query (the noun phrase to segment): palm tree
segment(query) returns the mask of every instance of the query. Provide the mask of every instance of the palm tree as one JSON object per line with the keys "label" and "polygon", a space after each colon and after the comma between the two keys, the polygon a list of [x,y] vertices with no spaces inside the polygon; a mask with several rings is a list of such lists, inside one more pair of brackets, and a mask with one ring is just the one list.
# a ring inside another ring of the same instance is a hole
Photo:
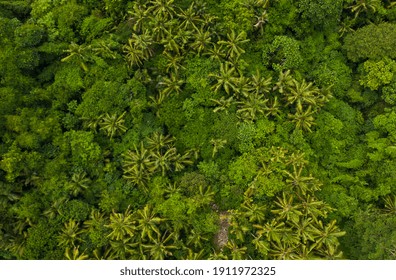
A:
{"label": "palm tree", "polygon": [[286,219],[286,221],[298,222],[299,219],[302,214],[303,213],[299,210],[301,205],[297,204],[293,204],[294,196],[290,194],[286,195],[283,191],[282,195],[282,198],[278,197],[278,201],[275,201],[275,205],[278,206],[278,209],[272,210],[270,211],[274,214],[279,215],[278,218],[281,219]]}
{"label": "palm tree", "polygon": [[396,195],[389,195],[384,198],[383,199],[385,206],[384,204],[384,209],[383,211],[388,214],[392,214],[390,215],[396,214]]}
{"label": "palm tree", "polygon": [[20,258],[24,255],[26,244],[26,242],[28,237],[28,233],[29,232],[25,231],[20,235],[14,235],[9,237],[5,246],[11,253],[19,258]]}
{"label": "palm tree", "polygon": [[205,259],[204,249],[200,250],[199,252],[195,252],[189,248],[187,248],[188,252],[187,256],[185,256],[184,260],[201,260]]}
{"label": "palm tree", "polygon": [[320,255],[327,260],[340,260],[344,259],[343,256],[343,252],[338,250],[338,245],[336,246],[326,246],[321,248],[317,251],[319,255]]}
{"label": "palm tree", "polygon": [[161,133],[157,132],[154,132],[150,137],[146,138],[147,144],[147,148],[158,152],[163,150],[163,148],[168,148],[173,147],[173,144],[175,140],[175,138],[170,136],[169,135],[165,136]]}
{"label": "palm tree", "polygon": [[242,204],[241,209],[245,212],[242,214],[248,218],[250,223],[255,223],[253,222],[261,223],[264,221],[265,217],[266,206],[260,206],[254,203],[247,201],[246,201]]}
{"label": "palm tree", "polygon": [[189,30],[190,29],[197,29],[197,25],[203,22],[201,18],[197,13],[197,11],[194,6],[196,5],[193,1],[188,8],[187,9],[187,10],[180,9],[180,14],[179,12],[178,16],[181,20],[180,28],[183,29]]}
{"label": "palm tree", "polygon": [[280,105],[278,101],[278,97],[276,95],[273,99],[269,99],[269,101],[268,101],[265,109],[266,113],[265,115],[267,116],[271,116],[270,115],[275,117],[279,117],[280,112],[281,114]]}
{"label": "palm tree", "polygon": [[251,230],[249,224],[247,224],[245,220],[241,220],[237,217],[242,215],[238,212],[240,211],[234,211],[232,216],[231,216],[229,225],[230,227],[229,233],[230,233],[235,236],[236,239],[244,243],[247,233]]}
{"label": "palm tree", "polygon": [[303,244],[308,244],[308,241],[315,242],[315,233],[313,229],[313,224],[314,220],[310,217],[308,218],[302,218],[298,220],[292,220],[291,223],[293,230],[296,234],[301,240]]}
{"label": "palm tree", "polygon": [[305,158],[305,153],[303,152],[297,151],[299,152],[293,152],[289,157],[288,161],[286,161],[286,164],[288,165],[292,164],[291,165],[298,167],[302,166],[303,168],[307,163],[308,165],[308,161]]}
{"label": "palm tree", "polygon": [[189,30],[182,29],[178,28],[175,36],[181,47],[181,50],[185,50],[186,45],[190,42],[193,36],[193,32]]}
{"label": "palm tree", "polygon": [[150,104],[149,104],[151,108],[154,108],[157,117],[160,117],[160,110],[162,106],[162,102],[163,102],[165,97],[163,95],[159,94],[154,97],[155,96],[149,96],[150,101],[151,100]]}
{"label": "palm tree", "polygon": [[176,194],[180,193],[181,191],[178,184],[175,182],[173,183],[171,183],[167,184],[165,190],[164,188],[165,198],[169,198]]}
{"label": "palm tree", "polygon": [[270,92],[271,88],[270,86],[271,86],[272,77],[266,78],[262,77],[261,74],[258,69],[257,69],[255,74],[253,74],[250,80],[249,85],[250,91],[254,91],[258,93],[259,94],[266,93]]}
{"label": "palm tree", "polygon": [[170,37],[168,39],[173,35],[171,33],[169,36],[169,30],[175,23],[175,21],[171,20],[167,20],[166,18],[162,17],[152,17],[154,18],[150,18],[150,27],[152,31],[155,36],[155,40],[158,42],[162,42],[166,37]]}
{"label": "palm tree", "polygon": [[340,230],[336,224],[336,220],[332,220],[329,224],[323,225],[322,221],[320,219],[313,228],[313,233],[315,236],[315,244],[316,244],[315,248],[318,249],[322,248],[322,246],[327,246],[328,248],[333,247],[335,247],[339,245],[338,237],[342,237],[347,233],[345,232]]}
{"label": "palm tree", "polygon": [[220,62],[225,58],[225,52],[223,48],[224,47],[220,45],[220,46],[216,44],[212,44],[212,48],[211,48],[205,53],[204,54],[209,56],[211,60],[216,60]]}
{"label": "palm tree", "polygon": [[52,219],[62,214],[61,212],[62,206],[69,200],[65,197],[61,197],[63,198],[55,199],[57,200],[53,201],[49,209],[45,210],[43,213],[43,215],[50,219]]}
{"label": "palm tree", "polygon": [[293,170],[292,173],[286,170],[282,171],[289,177],[286,181],[292,188],[295,191],[300,192],[305,195],[306,191],[313,191],[317,189],[311,188],[312,184],[310,183],[315,179],[311,176],[306,177],[302,176],[303,166],[298,167],[298,168],[293,166]]}
{"label": "palm tree", "polygon": [[89,257],[86,253],[85,255],[85,250],[81,254],[79,251],[79,246],[75,247],[74,245],[72,250],[71,252],[69,247],[66,248],[65,255],[66,259],[71,260],[85,260],[89,259]]}
{"label": "palm tree", "polygon": [[197,51],[198,55],[202,54],[200,53],[206,50],[211,43],[211,33],[208,31],[204,31],[202,26],[201,29],[197,29],[195,33],[194,34],[194,40],[190,45],[190,46],[193,50]]}
{"label": "palm tree", "polygon": [[66,185],[66,189],[74,196],[76,196],[84,190],[85,190],[89,187],[91,180],[91,179],[86,177],[86,173],[84,172],[78,172],[80,173],[75,173],[72,175],[71,182],[67,183]]}
{"label": "palm tree", "polygon": [[106,215],[105,217],[105,213],[103,213],[96,209],[94,209],[91,211],[90,218],[91,219],[84,221],[83,227],[84,225],[84,231],[89,231],[97,229],[103,227],[108,221]]}
{"label": "palm tree", "polygon": [[194,248],[199,249],[201,249],[203,246],[203,242],[208,241],[208,238],[203,236],[205,235],[201,232],[199,232],[195,229],[191,229],[191,230],[187,235],[187,240],[186,244],[189,246],[194,246]]}
{"label": "palm tree", "polygon": [[227,140],[221,139],[211,139],[210,142],[213,146],[212,154],[212,158],[214,158],[214,157],[219,150],[219,149],[224,148],[224,147],[227,142]]}
{"label": "palm tree", "polygon": [[265,257],[267,256],[270,249],[270,245],[268,241],[264,240],[261,239],[262,236],[261,235],[257,235],[257,236],[252,234],[253,238],[252,241],[251,241],[257,251],[261,253],[263,257]]}
{"label": "palm tree", "polygon": [[303,198],[304,199],[300,202],[301,206],[301,209],[305,217],[310,217],[316,222],[322,217],[326,217],[329,212],[333,210],[331,207],[322,201],[319,200],[314,196],[310,194],[306,194]]}
{"label": "palm tree", "polygon": [[156,214],[151,206],[147,204],[142,210],[138,210],[136,213],[136,219],[138,223],[137,230],[141,231],[141,237],[142,241],[146,236],[153,240],[153,235],[154,231],[158,236],[160,233],[160,231],[157,225],[158,225],[162,222],[166,220],[165,219],[157,217]]}
{"label": "palm tree", "polygon": [[351,11],[355,13],[355,19],[361,12],[365,11],[366,12],[370,10],[373,12],[376,12],[380,5],[380,1],[378,0],[355,0],[355,4],[354,4],[349,7],[351,10]]}
{"label": "palm tree", "polygon": [[136,259],[140,258],[139,250],[135,249],[135,248],[139,246],[139,242],[134,242],[133,238],[129,237],[128,237],[118,240],[110,240],[110,246],[111,246],[108,253],[107,253],[110,257],[110,259]]}
{"label": "palm tree", "polygon": [[281,240],[282,236],[286,229],[285,227],[285,223],[284,222],[280,222],[273,219],[271,222],[267,222],[264,226],[256,224],[252,226],[258,229],[256,233],[259,235],[265,235],[268,241],[274,241],[279,243]]}
{"label": "palm tree", "polygon": [[95,133],[97,132],[97,127],[98,127],[100,122],[101,122],[103,118],[103,114],[100,115],[95,117],[90,118],[84,117],[80,118],[84,121],[85,121],[85,126],[90,129]]}
{"label": "palm tree", "polygon": [[162,37],[161,43],[164,47],[164,51],[167,52],[171,53],[172,52],[178,55],[181,55],[182,45],[180,41],[179,43],[179,36],[172,31],[174,30],[169,30],[167,29],[163,32],[165,32],[165,36]]}
{"label": "palm tree", "polygon": [[143,60],[145,59],[145,56],[142,50],[138,48],[135,47],[132,39],[128,39],[128,44],[123,46],[123,52],[126,53],[126,59],[128,63],[129,66],[132,67],[135,65],[139,66],[143,64]]}
{"label": "palm tree", "polygon": [[228,115],[228,111],[227,109],[232,105],[233,101],[233,96],[230,97],[226,99],[225,98],[223,95],[221,98],[217,100],[215,99],[209,99],[218,105],[218,106],[212,111],[216,113],[217,112],[225,110],[225,111]]}
{"label": "palm tree", "polygon": [[134,151],[129,150],[123,154],[124,158],[123,163],[123,167],[124,173],[129,173],[131,169],[135,169],[139,171],[145,171],[149,170],[152,166],[152,165],[149,152],[144,146],[143,142],[140,143],[140,149],[135,146],[134,147]]}
{"label": "palm tree", "polygon": [[307,110],[303,111],[302,107],[297,107],[297,110],[295,114],[288,114],[288,116],[291,120],[291,122],[295,123],[297,129],[303,129],[303,130],[311,132],[311,127],[315,124],[313,115],[315,114],[315,111],[313,111],[311,106],[309,106]]}
{"label": "palm tree", "polygon": [[210,186],[209,186],[205,188],[204,186],[200,185],[199,188],[199,193],[193,197],[194,201],[198,206],[205,206],[210,204],[213,200],[215,193],[212,191]]}
{"label": "palm tree", "polygon": [[315,109],[319,111],[321,106],[322,108],[326,103],[330,101],[330,100],[333,96],[331,90],[333,86],[333,84],[323,89],[320,89],[319,94],[320,95],[316,96],[316,107]]}
{"label": "palm tree", "polygon": [[167,257],[173,255],[172,251],[178,248],[174,245],[173,244],[169,244],[170,242],[173,238],[173,233],[169,234],[168,235],[166,231],[164,234],[157,234],[157,238],[150,240],[150,244],[142,244],[142,247],[146,249],[152,258],[152,259],[157,260],[163,260]]}
{"label": "palm tree", "polygon": [[135,49],[141,50],[144,59],[147,59],[153,55],[154,53],[153,47],[154,41],[151,34],[150,35],[147,29],[143,34],[138,34],[134,33],[132,36],[131,40],[133,45]]}
{"label": "palm tree", "polygon": [[72,220],[69,220],[69,222],[65,223],[61,233],[58,237],[59,245],[69,247],[69,246],[73,246],[73,248],[76,244],[74,243],[81,241],[81,238],[78,236],[81,235],[82,231],[79,227],[79,225],[76,221]]}
{"label": "palm tree", "polygon": [[296,250],[297,246],[296,245],[292,246],[283,242],[273,242],[271,243],[270,256],[275,259],[280,260],[289,260],[298,258],[297,252]]}
{"label": "palm tree", "polygon": [[237,70],[233,67],[232,66],[231,68],[229,63],[223,63],[221,64],[220,65],[220,71],[219,75],[210,74],[209,76],[216,78],[217,82],[212,88],[215,92],[217,92],[223,87],[227,94],[230,94],[230,89],[234,89],[235,87],[235,80],[236,76],[235,75],[235,70]]}
{"label": "palm tree", "polygon": [[95,248],[97,249],[93,250],[93,256],[95,260],[111,260],[115,259],[116,255],[115,257],[113,253],[112,252],[111,245],[109,246],[104,247],[100,248]]}
{"label": "palm tree", "polygon": [[292,80],[292,84],[285,93],[286,94],[286,98],[287,104],[292,104],[296,103],[297,105],[297,109],[300,105],[301,106],[304,104],[315,105],[316,103],[316,96],[319,95],[319,90],[317,87],[313,86],[313,82],[307,83],[304,79],[301,83],[295,80]]}
{"label": "palm tree", "polygon": [[246,253],[247,247],[243,246],[244,247],[239,247],[233,240],[229,240],[227,243],[226,247],[229,249],[231,254],[232,260],[243,260]]}
{"label": "palm tree", "polygon": [[134,236],[136,228],[134,219],[129,206],[128,207],[124,213],[117,213],[113,211],[110,216],[109,224],[105,226],[111,230],[110,234],[108,234],[108,237],[112,239],[117,241],[120,240],[124,240],[130,237]]}
{"label": "palm tree", "polygon": [[194,163],[191,159],[190,160],[192,151],[188,151],[182,155],[179,154],[175,155],[173,162],[175,171],[180,171],[184,169],[185,167],[185,165],[191,165]]}
{"label": "palm tree", "polygon": [[127,12],[132,16],[128,19],[133,22],[133,29],[135,32],[139,32],[142,30],[142,26],[144,22],[148,19],[147,14],[147,8],[138,3],[134,3],[133,6],[133,10]]}
{"label": "palm tree", "polygon": [[106,114],[102,119],[102,120],[99,124],[101,128],[99,129],[101,130],[105,130],[107,135],[111,137],[110,138],[111,140],[113,136],[119,132],[124,133],[127,129],[128,128],[123,125],[125,121],[124,118],[126,111],[119,116],[118,117],[116,113],[110,116],[107,112]]}
{"label": "palm tree", "polygon": [[167,149],[165,153],[158,151],[151,152],[151,156],[153,165],[151,169],[150,170],[151,172],[155,172],[159,169],[161,170],[162,174],[162,176],[165,176],[166,171],[172,170],[171,169],[171,164],[175,158],[177,154],[176,148],[171,148]]}
{"label": "palm tree", "polygon": [[235,78],[235,87],[234,89],[235,93],[238,97],[245,96],[243,97],[247,97],[250,95],[251,89],[250,84],[249,86],[250,81],[249,78],[243,76],[239,76],[241,77]]}
{"label": "palm tree", "polygon": [[259,29],[262,34],[263,30],[264,24],[268,22],[268,14],[266,10],[263,10],[261,14],[258,17],[257,15],[255,16],[257,21],[253,26],[255,27],[253,28]]}
{"label": "palm tree", "polygon": [[184,83],[184,80],[178,78],[175,74],[171,73],[170,77],[169,78],[167,77],[163,78],[161,82],[158,83],[159,86],[163,88],[160,92],[160,93],[163,97],[167,97],[168,96],[172,93],[174,93],[178,94],[182,91],[181,87]]}
{"label": "palm tree", "polygon": [[150,178],[150,174],[151,170],[149,169],[138,169],[137,167],[133,167],[126,170],[124,168],[124,173],[123,177],[134,185],[135,185],[144,189],[143,190],[147,191],[147,184]]}
{"label": "palm tree", "polygon": [[353,30],[352,27],[354,23],[355,19],[350,20],[350,19],[348,16],[347,18],[341,21],[340,23],[340,27],[338,31],[341,34],[338,36],[342,37],[346,34],[349,33],[354,32],[354,28]]}
{"label": "palm tree", "polygon": [[282,148],[284,147],[276,147],[272,146],[270,150],[271,156],[270,161],[273,162],[278,162],[282,163],[285,161],[286,155],[288,151],[289,150]]}
{"label": "palm tree", "polygon": [[242,120],[247,121],[252,121],[256,120],[258,116],[263,115],[265,115],[265,111],[267,107],[266,104],[268,100],[264,98],[264,95],[254,92],[255,93],[251,93],[245,98],[242,101],[236,102],[240,105],[237,111],[237,113]]}
{"label": "palm tree", "polygon": [[298,247],[295,249],[296,255],[293,259],[296,260],[314,260],[319,258],[314,254],[314,252],[313,248],[310,247],[313,247],[305,244],[301,244],[301,242]]}
{"label": "palm tree", "polygon": [[118,55],[117,56],[117,52],[112,50],[110,44],[104,40],[95,40],[93,43],[92,48],[92,52],[93,50],[94,54],[103,58],[107,58],[116,59]]}
{"label": "palm tree", "polygon": [[222,252],[224,251],[219,251],[213,250],[213,252],[209,254],[208,260],[228,260],[228,256],[227,255]]}
{"label": "palm tree", "polygon": [[273,90],[278,90],[280,94],[281,93],[284,93],[286,89],[293,85],[293,79],[290,73],[290,70],[288,70],[284,72],[280,72],[278,80],[273,88]]}
{"label": "palm tree", "polygon": [[181,69],[185,69],[185,68],[182,64],[183,56],[178,55],[174,55],[170,54],[166,51],[164,51],[163,55],[165,56],[166,60],[166,71],[168,72],[172,72],[178,75],[178,71]]}
{"label": "palm tree", "polygon": [[269,4],[270,4],[270,0],[246,0],[244,6],[251,9],[255,9],[259,8],[264,9],[268,8]]}
{"label": "palm tree", "polygon": [[31,220],[30,218],[26,218],[22,219],[19,219],[12,223],[13,228],[13,232],[16,234],[20,235],[24,233],[30,227],[34,225]]}
{"label": "palm tree", "polygon": [[62,62],[66,62],[70,61],[75,60],[79,63],[82,69],[86,72],[88,71],[88,68],[86,64],[90,59],[91,57],[90,50],[91,52],[91,46],[87,46],[79,45],[73,42],[69,45],[69,49],[68,49],[63,52],[69,53],[69,55],[61,59]]}
{"label": "palm tree", "polygon": [[152,5],[147,9],[147,13],[152,14],[156,17],[162,17],[167,20],[171,19],[175,13],[174,6],[173,4],[174,0],[153,0],[149,2]]}
{"label": "palm tree", "polygon": [[249,39],[245,39],[246,37],[246,33],[242,32],[237,35],[236,35],[234,30],[232,30],[231,33],[227,33],[227,41],[222,40],[217,43],[226,47],[227,51],[227,56],[230,58],[236,58],[240,56],[241,54],[245,52],[242,48],[241,45],[245,43],[249,42]]}

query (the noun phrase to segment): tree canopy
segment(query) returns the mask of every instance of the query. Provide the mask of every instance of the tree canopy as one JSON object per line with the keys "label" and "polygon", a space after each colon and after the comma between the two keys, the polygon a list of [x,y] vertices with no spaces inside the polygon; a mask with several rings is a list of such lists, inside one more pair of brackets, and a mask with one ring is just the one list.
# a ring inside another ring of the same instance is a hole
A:
{"label": "tree canopy", "polygon": [[24,0],[0,2],[0,259],[304,259],[396,259],[395,217],[396,191],[396,6],[393,1],[345,0],[243,0],[211,1],[193,0],[104,0]]}

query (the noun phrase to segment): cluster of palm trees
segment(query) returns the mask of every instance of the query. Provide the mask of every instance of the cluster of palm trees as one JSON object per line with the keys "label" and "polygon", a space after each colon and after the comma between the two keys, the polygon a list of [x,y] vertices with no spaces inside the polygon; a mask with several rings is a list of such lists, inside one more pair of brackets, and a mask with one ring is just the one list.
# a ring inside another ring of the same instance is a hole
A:
{"label": "cluster of palm trees", "polygon": [[[305,169],[307,162],[304,158],[304,154],[299,152],[291,154],[283,149],[277,148],[270,151],[271,157],[262,160],[262,165],[266,165],[265,169],[269,169],[270,173],[275,172],[281,163],[285,168],[282,172],[285,177],[283,190],[271,204],[264,205],[255,198],[260,187],[256,178],[245,192],[243,203],[238,211],[232,211],[230,215],[230,237],[229,244],[222,250],[236,259],[257,258],[286,259],[335,259],[342,258],[342,252],[338,249],[339,243],[338,238],[346,234],[338,228],[335,220],[326,222],[325,218],[333,209],[316,197],[315,192],[320,189],[321,185],[319,181],[310,175],[307,175]],[[249,242],[254,245],[255,250],[253,252],[245,246]],[[257,176],[268,176],[268,172],[259,172]]]}
{"label": "cluster of palm trees", "polygon": [[[65,248],[65,258],[70,259],[148,259],[159,260],[176,258],[175,253],[178,259],[206,259],[212,252],[209,246],[205,246],[205,242],[209,242],[209,237],[206,233],[199,232],[191,226],[185,225],[179,229],[175,228],[170,220],[164,218],[156,212],[155,208],[147,203],[143,208],[132,211],[129,206],[124,212],[113,212],[109,214],[103,213],[96,209],[92,210],[90,218],[82,223],[71,220],[65,223],[58,235],[58,242],[61,247]],[[98,239],[98,235],[102,242],[96,242],[94,246],[87,246],[87,238],[93,240]],[[214,195],[209,190],[209,196],[203,192],[203,197],[209,197]],[[206,204],[210,202],[205,201]]]}
{"label": "cluster of palm trees", "polygon": [[71,42],[68,49],[63,51],[68,55],[61,59],[61,62],[72,63],[77,65],[86,72],[90,71],[89,70],[89,64],[95,62],[98,58],[103,59],[116,59],[118,56],[115,45],[113,47],[114,41],[109,42],[102,39],[96,39],[91,42],[91,44],[84,44],[80,45],[74,42]]}
{"label": "cluster of palm trees", "polygon": [[295,123],[296,128],[311,131],[311,126],[314,125],[314,114],[320,110],[331,98],[330,87],[324,89],[320,89],[311,82],[305,80],[299,81],[293,78],[289,70],[280,73],[277,81],[274,84],[271,77],[266,78],[261,76],[259,70],[249,78],[242,75],[237,75],[237,71],[228,63],[220,65],[220,73],[211,75],[218,81],[213,86],[214,91],[224,90],[230,96],[229,98],[211,99],[217,105],[213,112],[228,110],[233,104],[237,105],[237,113],[240,119],[244,121],[254,121],[263,116],[270,116],[279,117],[282,111],[281,106],[290,108],[290,113],[287,115],[291,122]]}
{"label": "cluster of palm trees", "polygon": [[148,181],[155,172],[160,172],[163,177],[169,172],[180,171],[184,169],[186,165],[190,165],[193,164],[193,151],[188,151],[183,154],[178,153],[174,145],[175,138],[168,136],[164,136],[162,133],[156,132],[146,139],[145,143],[142,141],[139,146],[135,146],[133,150],[129,150],[124,153],[123,168],[125,180],[126,179],[134,185],[141,187],[146,190]]}
{"label": "cluster of palm trees", "polygon": [[[239,72],[240,57],[245,51],[242,46],[249,41],[245,32],[236,33],[233,29],[227,33],[224,39],[216,32],[215,18],[207,13],[204,2],[200,1],[194,2],[186,9],[176,8],[173,4],[173,0],[155,0],[144,4],[139,2],[134,4],[133,10],[129,12],[130,16],[129,20],[134,33],[127,43],[123,48],[126,59],[130,67],[139,67],[156,52],[162,53],[166,63],[166,76],[162,77],[158,83],[159,96],[153,100],[160,105],[165,98],[172,94],[179,94],[182,90],[185,81],[181,78],[180,71],[184,69],[182,64],[184,58],[190,54],[208,57],[213,60],[221,62],[221,73],[217,76],[218,84],[213,88],[217,90],[224,87],[228,94],[232,86],[230,80],[235,72]],[[268,5],[261,1],[254,5]]]}
{"label": "cluster of palm trees", "polygon": [[[68,259],[130,259],[163,259],[172,255],[172,251],[178,247],[173,244],[177,241],[172,233],[168,233],[169,226],[163,218],[159,217],[151,205],[147,204],[141,209],[132,212],[129,206],[123,213],[112,212],[109,216],[97,210],[92,210],[90,218],[83,223],[78,223],[73,220],[66,222],[63,227],[58,236],[58,242],[60,246],[65,248],[65,257]],[[89,248],[84,244],[83,239],[89,237],[91,240],[97,234],[102,235],[103,244],[97,244],[96,248]],[[82,250],[83,246],[86,249]]]}
{"label": "cluster of palm trees", "polygon": [[132,37],[123,48],[127,62],[130,67],[139,67],[157,52],[162,54],[166,61],[166,74],[158,83],[159,93],[159,97],[154,99],[160,104],[167,97],[171,94],[176,94],[180,93],[184,82],[180,77],[180,70],[183,70],[182,61],[189,51],[200,55],[208,50],[212,44],[213,33],[210,29],[214,18],[206,13],[205,3],[201,2],[194,2],[186,9],[182,9],[175,7],[172,0],[154,0],[144,3],[138,1],[134,4],[133,8],[129,13],[129,21],[133,31]]}

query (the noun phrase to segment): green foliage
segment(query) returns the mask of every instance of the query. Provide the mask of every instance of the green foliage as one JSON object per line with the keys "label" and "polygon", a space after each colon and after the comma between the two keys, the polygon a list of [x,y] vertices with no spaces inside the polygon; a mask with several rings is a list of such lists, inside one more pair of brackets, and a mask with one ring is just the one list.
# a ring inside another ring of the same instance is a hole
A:
{"label": "green foliage", "polygon": [[301,0],[298,1],[299,9],[302,15],[302,18],[309,20],[312,24],[314,29],[323,30],[330,30],[336,27],[341,15],[343,6],[343,0]]}
{"label": "green foliage", "polygon": [[[389,259],[395,260],[395,253],[396,237],[393,229],[395,226],[396,221],[394,216],[381,213],[377,213],[380,211],[376,209],[374,210],[369,210],[358,212],[356,215],[356,223],[352,229],[356,236],[354,239],[352,244],[348,244],[351,256],[355,259],[380,259],[384,260]],[[353,246],[357,246],[354,249]]]}
{"label": "green foliage", "polygon": [[222,28],[233,30],[248,31],[252,30],[253,26],[252,22],[255,16],[254,11],[245,5],[245,1],[241,0],[227,1],[224,0],[217,3],[217,10],[220,11],[221,19],[223,24]]}
{"label": "green foliage", "polygon": [[33,47],[38,45],[43,41],[45,34],[45,32],[43,28],[39,26],[32,24],[24,24],[26,25],[22,25],[15,29],[15,44],[19,47]]}
{"label": "green foliage", "polygon": [[23,256],[23,259],[36,260],[55,260],[63,258],[63,252],[60,251],[57,242],[56,234],[58,229],[60,228],[60,224],[54,221],[50,222],[45,221],[41,221],[36,225],[28,229],[25,248]]}
{"label": "green foliage", "polygon": [[385,102],[391,105],[394,105],[396,102],[396,84],[393,80],[389,85],[386,85],[382,87],[382,97]]}
{"label": "green foliage", "polygon": [[376,62],[369,60],[367,60],[363,65],[364,70],[364,74],[360,80],[360,84],[373,90],[377,90],[381,86],[389,84],[393,78],[393,74],[396,70],[396,61],[389,59],[386,59]]}
{"label": "green foliage", "polygon": [[346,65],[345,59],[340,52],[331,51],[324,61],[318,64],[318,67],[314,70],[312,74],[315,78],[315,82],[320,86],[324,88],[330,86],[332,91],[336,97],[343,97],[346,91],[350,88],[352,80],[351,74],[352,72],[350,68]]}
{"label": "green foliage", "polygon": [[99,172],[98,167],[102,159],[102,155],[100,146],[94,142],[94,136],[92,132],[78,131],[70,131],[65,133],[63,138],[58,140],[59,142],[59,146],[66,156],[70,156],[71,162],[71,166],[77,170],[87,170],[95,173]]}
{"label": "green foliage", "polygon": [[230,179],[238,185],[242,186],[246,186],[249,181],[251,181],[256,173],[256,165],[255,160],[253,156],[249,154],[244,154],[244,155],[238,158],[237,160],[230,164],[229,169],[229,175]]}
{"label": "green foliage", "polygon": [[90,41],[95,38],[100,36],[107,29],[111,26],[111,19],[109,18],[102,18],[93,14],[92,16],[86,17],[83,21],[81,25],[81,35],[85,37],[87,41]]}
{"label": "green foliage", "polygon": [[303,61],[300,51],[300,45],[298,41],[290,37],[286,36],[276,36],[270,48],[270,52],[272,57],[271,60],[274,61],[272,65],[273,69],[278,71],[282,71],[286,69],[297,69],[302,65]]}
{"label": "green foliage", "polygon": [[98,81],[90,89],[85,92],[83,96],[83,100],[76,110],[76,114],[88,118],[92,118],[97,117],[104,113],[122,113],[128,104],[124,102],[130,98],[130,90],[127,85],[116,82]]}
{"label": "green foliage", "polygon": [[395,44],[396,25],[387,22],[376,25],[372,23],[357,30],[357,31],[346,36],[344,46],[349,59],[355,62],[364,60],[365,59],[379,60],[385,57],[396,58],[396,53],[393,47]]}
{"label": "green foliage", "polygon": [[62,217],[62,221],[67,222],[65,221],[73,220],[78,222],[80,221],[84,221],[88,218],[89,214],[91,211],[89,204],[79,200],[70,200],[61,206],[60,211]]}

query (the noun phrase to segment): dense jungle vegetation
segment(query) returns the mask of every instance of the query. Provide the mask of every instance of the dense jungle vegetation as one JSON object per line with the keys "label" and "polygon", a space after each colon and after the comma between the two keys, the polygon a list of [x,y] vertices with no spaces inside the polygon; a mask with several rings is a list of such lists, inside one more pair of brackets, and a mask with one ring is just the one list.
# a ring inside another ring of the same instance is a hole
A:
{"label": "dense jungle vegetation", "polygon": [[396,259],[396,1],[360,0],[45,0],[5,1],[0,0],[0,259]]}

